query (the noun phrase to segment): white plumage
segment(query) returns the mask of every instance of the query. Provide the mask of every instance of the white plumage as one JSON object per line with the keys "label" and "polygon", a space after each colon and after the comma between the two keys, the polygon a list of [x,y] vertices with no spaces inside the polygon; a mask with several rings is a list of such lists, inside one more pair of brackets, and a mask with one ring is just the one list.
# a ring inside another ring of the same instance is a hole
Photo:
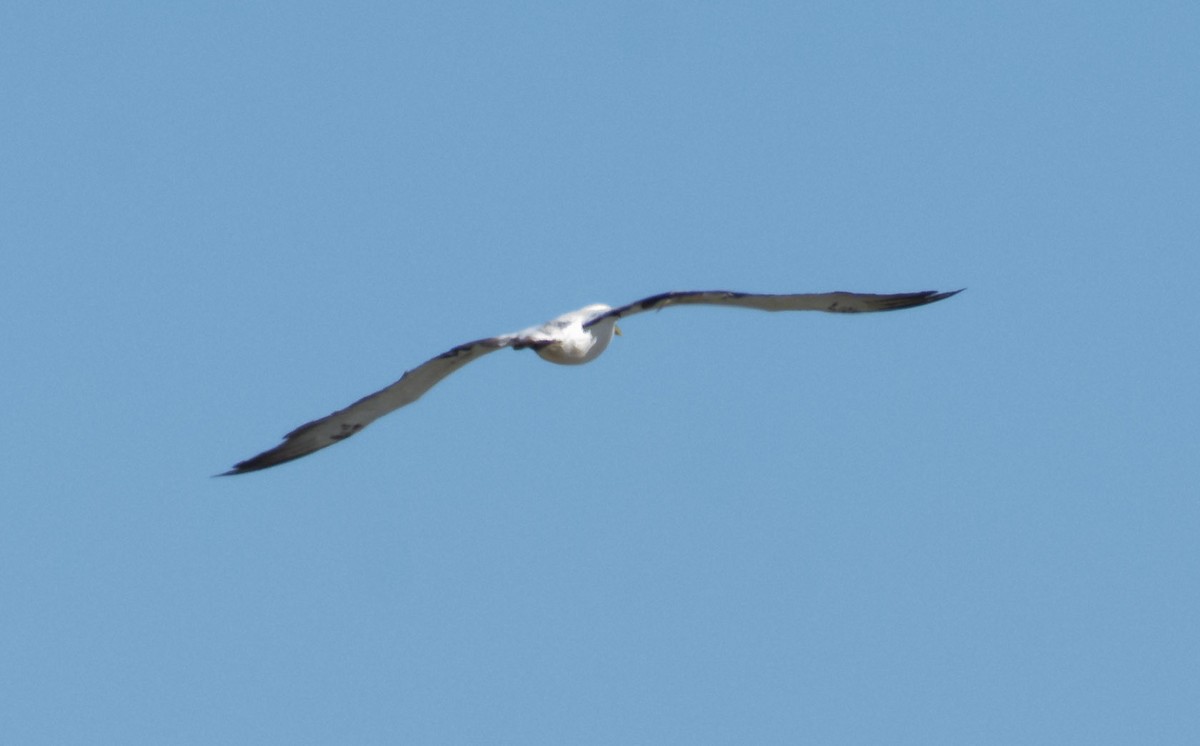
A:
{"label": "white plumage", "polygon": [[239,474],[264,469],[299,458],[351,436],[378,418],[415,401],[440,381],[470,362],[502,348],[532,349],[543,359],[556,364],[575,365],[591,362],[605,351],[615,334],[619,334],[618,320],[646,311],[673,305],[699,304],[732,306],[769,311],[789,311],[810,310],[843,313],[887,311],[919,306],[945,299],[961,291],[943,292],[929,291],[895,294],[870,294],[839,292],[816,294],[754,294],[725,291],[664,292],[615,309],[603,304],[594,304],[558,317],[544,324],[513,333],[473,341],[455,347],[407,372],[395,383],[323,418],[307,423],[287,434],[278,446],[237,464],[223,475]]}

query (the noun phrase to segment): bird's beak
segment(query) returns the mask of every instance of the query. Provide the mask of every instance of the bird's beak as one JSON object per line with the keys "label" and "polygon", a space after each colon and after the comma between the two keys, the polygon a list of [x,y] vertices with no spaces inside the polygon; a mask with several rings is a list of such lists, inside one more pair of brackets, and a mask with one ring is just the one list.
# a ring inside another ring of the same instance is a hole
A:
{"label": "bird's beak", "polygon": [[614,333],[618,336],[623,336],[623,334],[619,326],[615,325],[614,326]]}

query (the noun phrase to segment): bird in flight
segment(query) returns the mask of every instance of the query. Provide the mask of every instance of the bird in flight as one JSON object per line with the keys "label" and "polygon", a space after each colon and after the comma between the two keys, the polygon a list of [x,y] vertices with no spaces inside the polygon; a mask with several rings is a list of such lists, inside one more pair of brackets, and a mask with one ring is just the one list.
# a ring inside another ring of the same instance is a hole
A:
{"label": "bird in flight", "polygon": [[768,311],[817,311],[851,313],[899,310],[941,301],[962,291],[927,291],[893,294],[872,294],[841,292],[814,294],[758,294],[724,291],[666,292],[615,308],[602,304],[593,304],[522,331],[463,343],[404,373],[395,383],[327,416],[304,424],[287,434],[279,445],[241,462],[219,476],[240,474],[264,469],[303,457],[354,435],[375,420],[418,399],[440,381],[474,360],[502,348],[531,349],[542,359],[565,366],[589,363],[605,351],[615,333],[620,336],[618,320],[646,311],[678,305],[708,305],[740,307]]}

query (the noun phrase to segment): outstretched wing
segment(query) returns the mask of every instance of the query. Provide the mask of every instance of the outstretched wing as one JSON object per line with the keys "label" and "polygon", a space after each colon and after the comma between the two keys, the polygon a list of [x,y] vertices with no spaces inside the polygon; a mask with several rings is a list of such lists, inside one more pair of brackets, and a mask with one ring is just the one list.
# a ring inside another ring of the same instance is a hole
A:
{"label": "outstretched wing", "polygon": [[515,334],[477,340],[460,345],[408,371],[395,383],[361,399],[341,410],[303,425],[284,436],[284,442],[271,449],[239,463],[220,476],[239,474],[269,468],[307,455],[351,436],[378,418],[415,401],[440,381],[474,360],[510,345],[518,338]]}
{"label": "outstretched wing", "polygon": [[756,294],[727,291],[687,291],[661,293],[611,310],[588,321],[584,326],[591,326],[604,318],[613,317],[620,318],[673,305],[697,304],[741,307],[767,311],[797,311],[810,310],[843,313],[871,312],[896,310],[928,304],[950,297],[962,290],[947,292],[927,291],[893,294],[873,294],[841,292],[814,294]]}

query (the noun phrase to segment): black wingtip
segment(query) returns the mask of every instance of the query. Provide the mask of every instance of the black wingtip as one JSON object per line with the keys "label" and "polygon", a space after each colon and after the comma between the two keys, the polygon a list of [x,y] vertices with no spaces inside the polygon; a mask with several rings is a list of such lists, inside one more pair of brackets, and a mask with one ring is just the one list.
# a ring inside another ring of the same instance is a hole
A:
{"label": "black wingtip", "polygon": [[930,303],[946,299],[954,296],[964,291],[965,287],[953,291],[941,292],[931,291],[933,294],[925,302]]}
{"label": "black wingtip", "polygon": [[[954,291],[942,292],[930,290],[890,295],[877,296],[873,303],[874,307],[867,310],[884,311],[894,311],[926,305],[949,298],[965,290],[965,287]],[[832,308],[829,310],[843,310],[838,308]]]}
{"label": "black wingtip", "polygon": [[283,444],[281,446],[259,454],[249,459],[237,463],[227,471],[213,476],[220,477],[239,475],[261,470],[299,458],[301,454],[281,457],[279,451]]}
{"label": "black wingtip", "polygon": [[343,438],[336,438],[316,446],[299,444],[292,438],[313,423],[308,424],[287,435],[289,439],[275,447],[250,458],[237,463],[229,470],[213,476],[233,476],[267,469],[305,457],[362,429],[358,427],[351,429]]}
{"label": "black wingtip", "polygon": [[269,468],[299,458],[299,455],[284,458],[280,458],[272,451],[268,451],[245,461],[239,462],[227,471],[213,476],[218,477],[240,475]]}

